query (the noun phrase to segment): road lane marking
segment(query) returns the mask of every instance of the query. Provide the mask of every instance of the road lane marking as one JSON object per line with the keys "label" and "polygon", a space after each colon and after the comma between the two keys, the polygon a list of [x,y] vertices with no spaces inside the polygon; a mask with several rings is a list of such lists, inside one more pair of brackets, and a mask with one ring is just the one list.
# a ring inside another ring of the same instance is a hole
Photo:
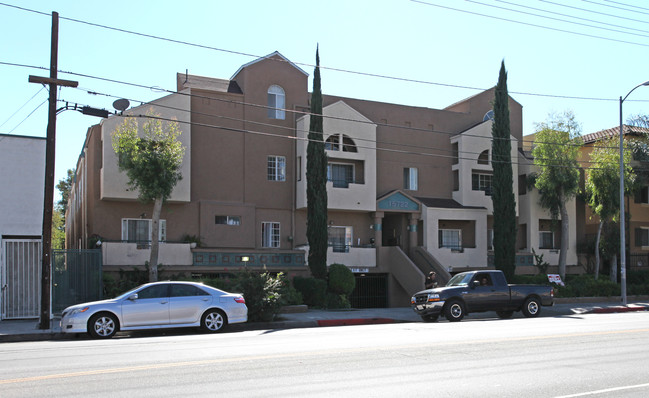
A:
{"label": "road lane marking", "polygon": [[649,383],[645,384],[641,384],[637,385],[625,386],[618,387],[599,390],[591,391],[580,393],[574,394],[555,397],[556,398],[572,398],[596,395],[633,389],[644,388],[649,387]]}
{"label": "road lane marking", "polygon": [[[103,369],[45,375],[1,380],[0,385],[33,382],[57,379],[62,379],[95,375],[101,375],[159,369],[210,365],[215,364],[278,359],[296,357],[331,355],[333,350],[321,350],[308,352],[296,352],[280,354],[271,354],[258,356],[236,357],[191,361],[176,362]],[[621,334],[642,333],[648,333],[649,329],[628,330],[597,332],[556,334],[543,336],[511,337],[468,341],[467,344],[480,344],[513,341],[545,340],[550,339]],[[420,349],[427,346],[434,347],[457,344],[457,341],[422,344],[413,344],[390,346],[389,349],[402,349],[415,348]],[[385,349],[387,347],[376,347],[359,347],[335,350],[336,353],[354,353]]]}

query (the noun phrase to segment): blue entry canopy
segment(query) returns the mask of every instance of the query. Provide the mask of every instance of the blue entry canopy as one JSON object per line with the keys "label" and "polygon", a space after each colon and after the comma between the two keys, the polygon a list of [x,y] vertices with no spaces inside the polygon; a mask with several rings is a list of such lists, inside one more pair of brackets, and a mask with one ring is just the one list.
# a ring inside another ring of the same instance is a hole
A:
{"label": "blue entry canopy", "polygon": [[377,206],[378,210],[395,211],[404,211],[415,212],[420,210],[420,206],[419,203],[406,196],[401,192],[397,191],[383,198],[378,201]]}

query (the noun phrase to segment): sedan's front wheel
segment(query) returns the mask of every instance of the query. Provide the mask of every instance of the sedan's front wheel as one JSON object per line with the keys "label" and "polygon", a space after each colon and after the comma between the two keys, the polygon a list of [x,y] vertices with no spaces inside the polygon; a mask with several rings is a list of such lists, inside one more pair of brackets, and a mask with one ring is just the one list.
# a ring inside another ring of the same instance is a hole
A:
{"label": "sedan's front wheel", "polygon": [[225,316],[223,312],[219,310],[215,309],[211,309],[206,312],[202,317],[201,326],[205,331],[214,333],[223,330],[227,325],[227,321]]}
{"label": "sedan's front wheel", "polygon": [[88,333],[94,338],[111,338],[117,332],[118,328],[118,322],[116,318],[113,314],[104,313],[100,313],[92,316],[88,323]]}

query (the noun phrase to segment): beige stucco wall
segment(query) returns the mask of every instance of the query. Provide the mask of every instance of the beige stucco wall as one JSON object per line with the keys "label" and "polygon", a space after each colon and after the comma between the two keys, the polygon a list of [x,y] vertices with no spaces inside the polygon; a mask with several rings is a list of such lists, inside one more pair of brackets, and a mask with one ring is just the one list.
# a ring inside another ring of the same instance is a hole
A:
{"label": "beige stucco wall", "polygon": [[[491,196],[486,195],[484,191],[476,191],[472,190],[472,171],[479,170],[492,172],[493,170],[491,163],[492,155],[492,121],[486,121],[464,132],[453,137],[450,142],[458,144],[458,163],[452,166],[453,171],[458,171],[459,175],[459,191],[453,191],[453,199],[465,206],[479,206],[488,208],[488,214],[493,214],[493,204]],[[518,161],[518,142],[514,136],[511,136],[511,152],[513,183],[513,192],[515,193],[516,207],[516,212],[518,215]],[[488,164],[478,164],[477,160],[479,155],[485,150],[489,150],[489,160]]]}
{"label": "beige stucco wall", "polygon": [[[328,206],[329,210],[347,210],[374,211],[376,206],[376,185],[377,181],[376,170],[376,125],[341,100],[323,108],[323,115],[330,116],[323,119],[324,140],[334,134],[344,134],[353,140],[356,145],[358,153],[326,150],[329,162],[363,160],[364,184],[349,184],[349,188],[334,188],[331,182],[327,182]],[[296,209],[307,207],[306,192],[307,138],[309,127],[310,119],[308,115],[298,119],[296,131],[298,138],[296,146],[296,156],[301,164],[296,191]],[[358,167],[355,172],[360,172]]]}
{"label": "beige stucco wall", "polygon": [[[558,265],[559,251],[556,249],[539,249],[539,221],[552,218],[550,212],[539,205],[539,193],[537,189],[528,189],[526,194],[519,196],[520,204],[521,202],[518,227],[526,226],[527,246],[526,251],[532,252],[532,248],[538,254],[543,254],[543,259],[551,265]],[[566,258],[566,265],[577,265],[577,236],[576,199],[572,198],[566,205],[569,218],[569,247]],[[532,172],[537,170],[535,166],[528,160],[520,156],[519,161],[521,174],[529,175]],[[557,248],[561,245],[555,232],[555,244]]]}
{"label": "beige stucco wall", "polygon": [[[487,267],[487,211],[484,209],[452,209],[430,208],[422,205],[422,218],[424,218],[424,246],[435,258],[438,262],[453,272],[460,272],[464,268]],[[455,252],[448,248],[438,248],[438,242],[439,230],[438,226],[440,220],[466,220],[475,222],[475,248],[464,248],[463,252]]]}
{"label": "beige stucco wall", "polygon": [[[185,148],[185,152],[180,170],[183,177],[177,184],[168,201],[175,202],[190,202],[191,172],[191,135],[189,106],[190,102],[190,96],[181,94],[172,94],[138,107],[131,108],[124,113],[131,115],[146,115],[150,110],[164,118],[179,120],[178,126],[181,132],[179,140]],[[113,200],[118,199],[137,199],[139,193],[128,188],[128,178],[125,173],[119,171],[117,163],[117,157],[113,149],[111,135],[126,118],[119,116],[115,116],[101,121],[102,157],[103,161],[101,171],[101,199]],[[138,126],[141,133],[146,118],[138,118]],[[163,121],[163,126],[168,122]]]}

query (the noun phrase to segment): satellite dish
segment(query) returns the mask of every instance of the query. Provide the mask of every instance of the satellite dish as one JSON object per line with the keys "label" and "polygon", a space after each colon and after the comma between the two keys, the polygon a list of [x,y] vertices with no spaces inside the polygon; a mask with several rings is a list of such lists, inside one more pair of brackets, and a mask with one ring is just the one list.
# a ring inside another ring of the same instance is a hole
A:
{"label": "satellite dish", "polygon": [[130,102],[126,99],[119,99],[113,102],[113,106],[115,109],[123,112],[125,110],[130,106]]}

